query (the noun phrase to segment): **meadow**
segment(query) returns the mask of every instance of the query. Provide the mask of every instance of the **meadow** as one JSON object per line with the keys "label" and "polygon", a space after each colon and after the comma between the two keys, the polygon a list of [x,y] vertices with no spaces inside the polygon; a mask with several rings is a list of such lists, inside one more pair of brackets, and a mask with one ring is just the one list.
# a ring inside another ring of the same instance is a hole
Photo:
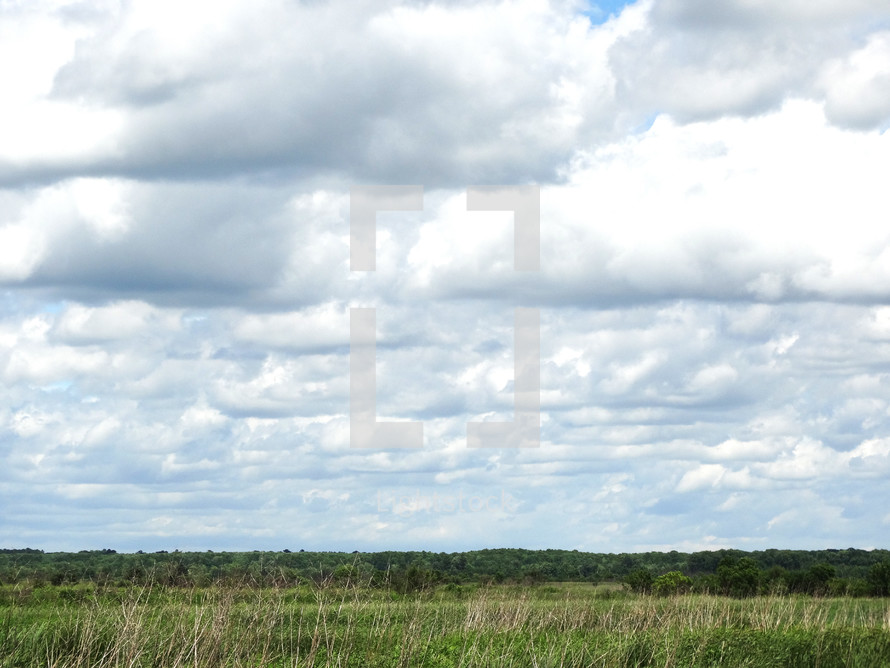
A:
{"label": "meadow", "polygon": [[112,586],[84,583],[59,587],[20,584],[0,586],[0,667],[81,666],[85,668],[149,666],[360,666],[402,667],[425,666],[802,666],[890,666],[890,598],[756,596],[743,599],[697,594],[661,597],[630,592],[618,585],[579,583],[528,585],[444,585],[407,595],[381,588],[306,584],[289,588],[221,586],[200,587]]}

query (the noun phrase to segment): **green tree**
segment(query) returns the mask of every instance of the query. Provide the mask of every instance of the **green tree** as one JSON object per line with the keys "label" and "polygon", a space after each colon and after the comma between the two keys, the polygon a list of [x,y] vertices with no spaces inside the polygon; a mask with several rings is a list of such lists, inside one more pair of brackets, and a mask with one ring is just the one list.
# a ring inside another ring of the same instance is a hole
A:
{"label": "green tree", "polygon": [[727,555],[720,563],[717,569],[718,580],[723,594],[741,598],[754,595],[758,592],[760,573],[757,563],[751,557],[743,557],[737,560]]}
{"label": "green tree", "polygon": [[871,589],[871,593],[876,596],[890,596],[890,561],[884,561],[879,563],[873,564],[869,571],[868,582]]}
{"label": "green tree", "polygon": [[836,570],[834,566],[826,563],[820,563],[810,567],[807,572],[808,588],[810,593],[816,595],[826,595],[829,591],[829,583],[835,578]]}
{"label": "green tree", "polygon": [[643,568],[632,570],[624,579],[624,583],[633,591],[637,593],[647,593],[651,592],[653,581],[653,577],[650,571]]}
{"label": "green tree", "polygon": [[665,596],[682,594],[688,592],[692,585],[692,580],[679,571],[671,571],[656,578],[652,586],[654,593],[661,596]]}

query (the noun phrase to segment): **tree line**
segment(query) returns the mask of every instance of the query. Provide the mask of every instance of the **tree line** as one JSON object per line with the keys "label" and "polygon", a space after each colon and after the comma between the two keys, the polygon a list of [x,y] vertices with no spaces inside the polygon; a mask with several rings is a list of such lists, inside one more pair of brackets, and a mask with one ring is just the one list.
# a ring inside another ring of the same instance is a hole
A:
{"label": "tree line", "polygon": [[753,557],[723,556],[714,573],[702,573],[692,578],[679,571],[672,571],[656,576],[646,568],[636,569],[624,577],[624,583],[635,592],[663,595],[674,595],[694,592],[718,594],[740,598],[761,595],[806,594],[814,596],[848,596],[861,597],[874,596],[881,597],[890,596],[890,560],[873,563],[862,577],[840,577],[835,566],[825,562],[816,563],[805,569],[788,570],[778,565],[763,570]]}
{"label": "tree line", "polygon": [[214,584],[266,587],[292,586],[302,583],[385,586],[401,591],[412,591],[450,583],[513,583],[536,584],[560,581],[592,582],[622,582],[635,591],[668,595],[696,591],[741,596],[769,593],[803,593],[817,595],[890,596],[890,551],[848,548],[810,551],[773,549],[760,551],[722,550],[702,552],[591,553],[566,550],[493,549],[453,553],[439,553],[422,551],[330,552],[296,550],[237,552],[154,552],[118,553],[110,548],[72,553],[24,549],[0,549],[0,584],[29,583],[33,585],[59,586],[87,582],[112,585],[208,586]]}

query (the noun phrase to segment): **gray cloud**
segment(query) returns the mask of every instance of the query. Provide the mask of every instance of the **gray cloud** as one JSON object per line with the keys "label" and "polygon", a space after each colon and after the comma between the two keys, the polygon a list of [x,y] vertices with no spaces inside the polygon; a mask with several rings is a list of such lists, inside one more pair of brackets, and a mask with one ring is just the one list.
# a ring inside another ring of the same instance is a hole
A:
{"label": "gray cloud", "polygon": [[[572,3],[494,5],[465,3],[287,3],[271,0],[249,8],[216,2],[212,10],[156,2],[0,8],[1,50],[25,69],[4,83],[8,95],[0,125],[0,471],[0,542],[56,549],[111,546],[120,549],[455,549],[509,545],[604,550],[872,546],[876,527],[888,525],[886,481],[890,465],[887,344],[890,336],[887,212],[887,11],[881,2],[640,2],[596,26]],[[378,417],[425,422],[423,450],[366,451],[349,448],[349,307],[377,307]],[[465,447],[468,421],[513,419],[513,308],[537,305],[542,313],[542,448],[471,450]],[[542,271],[514,273],[510,215],[466,211],[467,184],[542,182]],[[424,211],[378,215],[376,273],[349,271],[349,187],[361,183],[424,184]],[[429,509],[429,500],[446,496],[487,506]]]}
{"label": "gray cloud", "polygon": [[609,121],[602,111],[610,81],[604,60],[582,63],[573,60],[597,55],[584,19],[561,7],[411,4],[385,8],[375,3],[286,3],[270,0],[250,9],[219,5],[214,22],[189,14],[166,17],[163,5],[154,11],[136,4],[108,17],[77,43],[73,58],[58,70],[50,98],[59,102],[74,101],[114,112],[122,119],[106,146],[61,163],[50,156],[24,165],[0,162],[0,177],[7,182],[83,173],[141,178],[215,178],[247,172],[275,172],[286,178],[330,174],[361,180],[405,181],[406,177],[445,186],[467,181],[551,181],[584,136],[609,131]]}
{"label": "gray cloud", "polygon": [[[712,119],[726,115],[755,116],[778,108],[790,97],[810,97],[825,101],[819,82],[827,68],[831,69],[833,60],[861,46],[865,36],[888,25],[890,14],[883,3],[866,0],[851,3],[817,2],[808,3],[730,2],[713,3],[702,0],[667,0],[651,3],[650,19],[640,29],[619,40],[609,53],[616,76],[619,104],[628,111],[636,107],[639,119],[654,112],[666,112],[682,122]],[[829,117],[843,125],[865,128],[881,127],[888,119],[884,103],[865,102],[860,112],[835,110]],[[832,101],[829,93],[829,109],[846,103]]]}

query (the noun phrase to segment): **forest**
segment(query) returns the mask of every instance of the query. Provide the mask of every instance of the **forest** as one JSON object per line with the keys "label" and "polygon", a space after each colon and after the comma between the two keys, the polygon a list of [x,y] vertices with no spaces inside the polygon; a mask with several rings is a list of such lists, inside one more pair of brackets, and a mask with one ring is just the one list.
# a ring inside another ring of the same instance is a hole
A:
{"label": "forest", "polygon": [[823,596],[890,596],[890,551],[848,548],[810,551],[774,549],[759,551],[723,550],[683,553],[677,551],[610,554],[560,550],[491,549],[454,553],[439,553],[422,551],[328,552],[296,550],[236,552],[155,552],[119,553],[111,549],[70,552],[48,552],[28,548],[0,550],[0,584],[30,583],[35,586],[61,586],[87,582],[108,585],[208,586],[212,584],[263,587],[288,587],[311,582],[383,587],[405,592],[452,584],[536,584],[559,582],[620,583],[637,593],[706,593],[736,596],[796,593]]}

